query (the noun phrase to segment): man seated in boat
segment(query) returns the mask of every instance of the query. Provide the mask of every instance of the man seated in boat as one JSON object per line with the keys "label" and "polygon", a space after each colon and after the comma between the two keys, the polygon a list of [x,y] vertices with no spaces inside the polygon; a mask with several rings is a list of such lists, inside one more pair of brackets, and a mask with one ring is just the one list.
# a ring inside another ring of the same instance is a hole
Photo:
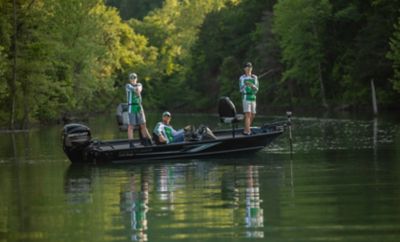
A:
{"label": "man seated in boat", "polygon": [[201,125],[196,131],[192,125],[187,125],[184,129],[174,130],[170,123],[171,121],[171,113],[167,111],[162,114],[162,121],[157,123],[157,124],[153,131],[153,138],[154,142],[158,145],[163,144],[177,143],[178,142],[191,141],[210,140],[217,139],[213,133],[207,126]]}
{"label": "man seated in boat", "polygon": [[185,131],[184,129],[176,130],[170,125],[171,119],[171,113],[167,111],[165,111],[162,115],[162,121],[157,123],[156,126],[153,131],[153,139],[156,144],[168,144],[172,143],[183,142],[185,139]]}

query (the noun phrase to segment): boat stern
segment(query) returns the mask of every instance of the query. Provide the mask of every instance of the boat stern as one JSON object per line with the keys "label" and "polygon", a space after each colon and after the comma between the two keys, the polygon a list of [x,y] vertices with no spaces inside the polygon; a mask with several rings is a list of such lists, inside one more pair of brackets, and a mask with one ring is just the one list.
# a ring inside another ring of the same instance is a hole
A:
{"label": "boat stern", "polygon": [[69,124],[65,125],[62,131],[62,135],[63,149],[65,153],[68,157],[70,161],[74,163],[85,162],[86,153],[85,151],[92,141],[90,129],[85,125],[73,123],[74,124]]}

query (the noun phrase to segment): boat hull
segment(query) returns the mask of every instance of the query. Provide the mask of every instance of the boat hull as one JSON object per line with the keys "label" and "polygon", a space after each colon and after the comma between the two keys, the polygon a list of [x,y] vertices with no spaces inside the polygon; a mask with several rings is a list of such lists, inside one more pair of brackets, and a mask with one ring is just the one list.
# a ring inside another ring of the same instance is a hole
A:
{"label": "boat hull", "polygon": [[267,129],[257,128],[253,128],[254,134],[249,136],[242,135],[242,129],[236,130],[233,135],[232,130],[224,130],[215,132],[216,139],[168,144],[169,145],[160,145],[144,146],[140,145],[139,141],[133,141],[134,147],[132,147],[129,140],[101,141],[93,141],[88,145],[84,147],[73,147],[73,149],[66,149],[64,146],[64,151],[73,163],[118,164],[144,162],[154,160],[166,160],[187,158],[223,156],[239,153],[253,153],[264,148],[284,132],[284,127],[276,125]]}

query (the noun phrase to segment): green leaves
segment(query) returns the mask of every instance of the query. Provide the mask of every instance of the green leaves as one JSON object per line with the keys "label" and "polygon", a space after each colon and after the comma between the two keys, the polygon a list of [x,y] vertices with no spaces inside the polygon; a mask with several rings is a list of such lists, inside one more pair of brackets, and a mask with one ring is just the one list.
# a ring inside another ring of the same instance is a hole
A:
{"label": "green leaves", "polygon": [[326,21],[331,17],[331,6],[327,0],[320,1],[298,0],[288,0],[284,1],[279,1],[275,6],[275,17],[274,31],[277,35],[282,51],[282,60],[286,67],[282,77],[283,81],[290,80],[296,81],[296,85],[307,91],[311,97],[315,97],[319,96],[326,103],[325,97],[324,84],[322,73],[323,64],[325,56],[324,57],[323,35],[327,32],[326,27]]}
{"label": "green leaves", "polygon": [[[108,7],[102,0],[34,0],[16,1],[17,33],[13,28],[13,4],[9,1],[0,1],[0,119],[9,115],[14,102],[16,121],[22,126],[30,120],[48,121],[78,112],[82,114],[107,110],[125,99],[123,85],[129,72],[137,72],[144,87],[143,93],[145,109],[212,110],[220,95],[228,95],[238,103],[240,99],[237,82],[244,62],[251,61],[254,65],[254,73],[260,75],[260,88],[258,99],[260,109],[278,105],[322,105],[360,106],[370,102],[370,80],[375,79],[379,104],[390,105],[395,104],[400,91],[400,38],[399,1],[381,0],[368,1],[358,0],[278,0],[168,0],[164,1],[156,0],[107,0]],[[17,55],[13,53],[13,36],[17,39]],[[13,66],[17,72],[17,79],[13,75]],[[17,64],[12,63],[15,55]]]}
{"label": "green leaves", "polygon": [[393,62],[394,76],[392,80],[394,89],[398,92],[400,92],[400,18],[395,26],[395,30],[391,39],[390,40],[390,50],[387,55],[387,59],[388,58]]}

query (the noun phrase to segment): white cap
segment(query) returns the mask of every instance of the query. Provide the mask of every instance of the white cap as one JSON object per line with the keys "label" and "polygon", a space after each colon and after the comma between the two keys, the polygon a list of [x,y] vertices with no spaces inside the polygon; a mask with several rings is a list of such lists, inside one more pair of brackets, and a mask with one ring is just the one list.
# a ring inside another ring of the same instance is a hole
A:
{"label": "white cap", "polygon": [[129,80],[136,80],[137,78],[137,74],[135,73],[130,73],[129,76]]}
{"label": "white cap", "polygon": [[167,111],[166,111],[162,114],[163,118],[164,116],[168,116],[171,117],[171,113]]}

